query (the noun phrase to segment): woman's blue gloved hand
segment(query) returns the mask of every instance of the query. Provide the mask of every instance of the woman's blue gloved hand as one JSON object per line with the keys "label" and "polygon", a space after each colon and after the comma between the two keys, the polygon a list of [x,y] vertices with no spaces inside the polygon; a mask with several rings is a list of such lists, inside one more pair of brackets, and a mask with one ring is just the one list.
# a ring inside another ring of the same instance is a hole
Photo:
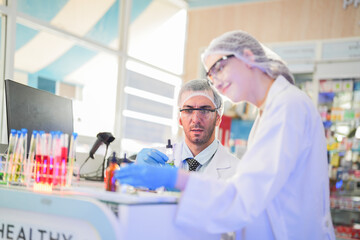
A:
{"label": "woman's blue gloved hand", "polygon": [[145,164],[158,166],[161,165],[165,165],[165,164],[168,159],[168,157],[163,153],[155,149],[149,148],[144,148],[137,154],[136,163],[139,164]]}
{"label": "woman's blue gloved hand", "polygon": [[163,187],[171,189],[175,188],[175,186],[177,179],[178,172],[178,168],[169,166],[168,165],[162,166],[143,165],[135,164],[131,164],[116,171],[114,177],[119,180],[120,184],[126,184],[131,185],[135,187],[146,187],[150,189],[156,189],[160,187]]}

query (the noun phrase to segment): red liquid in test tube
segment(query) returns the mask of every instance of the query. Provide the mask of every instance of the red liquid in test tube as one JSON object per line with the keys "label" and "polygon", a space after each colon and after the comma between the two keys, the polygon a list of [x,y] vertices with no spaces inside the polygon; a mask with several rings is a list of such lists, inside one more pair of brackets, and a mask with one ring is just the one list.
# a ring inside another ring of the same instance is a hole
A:
{"label": "red liquid in test tube", "polygon": [[65,186],[66,184],[67,165],[68,145],[68,134],[62,134],[61,137],[61,186]]}
{"label": "red liquid in test tube", "polygon": [[49,173],[48,178],[49,176],[48,183],[51,184],[53,183],[53,166],[54,168],[53,164],[54,160],[53,156],[50,156],[49,159]]}
{"label": "red liquid in test tube", "polygon": [[64,186],[65,186],[66,182],[67,164],[67,156],[68,148],[66,147],[62,147],[61,150],[61,185]]}
{"label": "red liquid in test tube", "polygon": [[43,166],[42,177],[41,181],[44,185],[46,183],[48,179],[49,167],[49,160],[47,155],[44,155],[43,158]]}
{"label": "red liquid in test tube", "polygon": [[53,143],[53,161],[54,159],[53,166],[53,182],[54,186],[58,186],[56,185],[60,184],[61,168],[61,132],[57,132],[54,136]]}

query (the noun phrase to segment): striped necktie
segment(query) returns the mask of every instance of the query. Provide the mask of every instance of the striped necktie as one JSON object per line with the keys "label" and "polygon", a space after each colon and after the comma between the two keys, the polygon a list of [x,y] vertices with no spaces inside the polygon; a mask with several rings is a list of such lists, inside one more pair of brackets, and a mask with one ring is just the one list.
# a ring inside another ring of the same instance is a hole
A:
{"label": "striped necktie", "polygon": [[197,168],[200,164],[198,161],[193,158],[187,158],[186,160],[189,166],[189,171],[196,171]]}

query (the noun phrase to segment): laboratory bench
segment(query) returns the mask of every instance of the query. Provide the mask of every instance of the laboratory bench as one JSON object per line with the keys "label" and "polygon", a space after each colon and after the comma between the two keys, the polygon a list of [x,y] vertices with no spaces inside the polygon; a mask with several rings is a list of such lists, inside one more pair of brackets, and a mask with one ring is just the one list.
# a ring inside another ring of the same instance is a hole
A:
{"label": "laboratory bench", "polygon": [[190,239],[220,239],[220,235],[201,232],[195,229],[189,229],[176,225],[175,219],[177,204],[181,193],[161,191],[154,192],[124,188],[117,192],[109,192],[104,190],[104,183],[96,182],[81,181],[68,189],[54,190],[47,192],[40,192],[21,186],[0,185],[0,239],[57,239],[70,240],[85,239],[89,240],[96,239],[124,239],[128,240],[149,239],[175,239],[183,240]]}

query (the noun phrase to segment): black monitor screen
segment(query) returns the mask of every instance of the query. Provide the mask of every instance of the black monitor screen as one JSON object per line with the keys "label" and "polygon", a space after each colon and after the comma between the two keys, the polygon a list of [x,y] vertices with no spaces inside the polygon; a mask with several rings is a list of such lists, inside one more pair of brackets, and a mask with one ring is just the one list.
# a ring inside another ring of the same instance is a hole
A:
{"label": "black monitor screen", "polygon": [[73,115],[72,100],[41,90],[24,85],[11,80],[5,80],[6,111],[8,136],[10,135],[11,129],[20,130],[25,127],[28,131],[28,147],[29,147],[31,135],[34,130],[42,130],[47,133],[51,131],[60,131],[69,134],[69,138],[73,131]]}

